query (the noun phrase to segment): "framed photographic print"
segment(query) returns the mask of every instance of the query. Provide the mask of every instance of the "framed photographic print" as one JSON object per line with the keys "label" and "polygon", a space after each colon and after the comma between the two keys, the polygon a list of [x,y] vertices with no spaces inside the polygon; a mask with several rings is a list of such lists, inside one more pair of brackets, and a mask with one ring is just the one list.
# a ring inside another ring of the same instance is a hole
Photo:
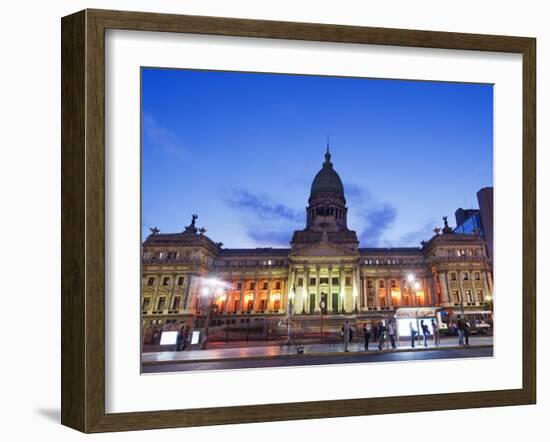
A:
{"label": "framed photographic print", "polygon": [[527,404],[536,401],[535,244],[535,40],[531,38],[96,10],[85,10],[62,19],[62,423],[85,432],[113,431]]}

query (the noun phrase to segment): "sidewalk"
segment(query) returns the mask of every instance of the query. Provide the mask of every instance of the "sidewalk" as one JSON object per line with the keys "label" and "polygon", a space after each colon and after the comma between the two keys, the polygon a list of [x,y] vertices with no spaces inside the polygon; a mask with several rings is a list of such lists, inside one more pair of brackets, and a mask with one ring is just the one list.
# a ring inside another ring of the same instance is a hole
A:
{"label": "sidewalk", "polygon": [[316,344],[304,344],[304,354],[298,354],[295,345],[289,346],[285,345],[259,346],[235,348],[220,348],[201,350],[182,351],[178,352],[173,351],[142,353],[142,363],[146,365],[153,364],[167,364],[174,363],[245,360],[317,356],[329,356],[348,355],[352,353],[373,354],[393,352],[430,351],[438,350],[465,349],[476,347],[491,347],[493,343],[493,337],[470,337],[470,347],[462,347],[458,345],[458,338],[441,338],[441,345],[436,348],[430,340],[429,347],[424,347],[420,341],[412,348],[409,340],[401,342],[395,350],[386,347],[379,351],[377,343],[370,343],[368,353],[364,349],[364,342],[353,342],[348,346],[349,352],[344,352],[344,343]]}

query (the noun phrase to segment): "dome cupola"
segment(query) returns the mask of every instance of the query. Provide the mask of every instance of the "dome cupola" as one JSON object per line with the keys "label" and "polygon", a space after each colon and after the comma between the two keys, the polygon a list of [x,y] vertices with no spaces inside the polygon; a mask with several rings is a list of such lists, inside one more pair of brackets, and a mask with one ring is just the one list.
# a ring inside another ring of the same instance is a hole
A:
{"label": "dome cupola", "polygon": [[344,198],[344,189],[343,184],[338,174],[334,169],[331,160],[331,156],[328,145],[325,155],[325,161],[323,164],[322,168],[316,175],[312,183],[310,195],[310,200],[317,198],[323,194],[333,194],[338,195]]}
{"label": "dome cupola", "polygon": [[337,231],[347,230],[347,210],[343,184],[331,161],[331,155],[327,143],[327,150],[325,154],[325,161],[321,169],[316,175],[312,183],[307,212],[307,222],[306,229],[312,230],[332,232]]}

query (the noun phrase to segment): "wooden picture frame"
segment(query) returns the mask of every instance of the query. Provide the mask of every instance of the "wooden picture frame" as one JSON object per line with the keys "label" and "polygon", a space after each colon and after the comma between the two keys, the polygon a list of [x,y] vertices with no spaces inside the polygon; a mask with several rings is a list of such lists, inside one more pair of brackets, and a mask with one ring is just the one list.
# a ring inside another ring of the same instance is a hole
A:
{"label": "wooden picture frame", "polygon": [[[62,424],[84,432],[98,432],[301,419],[531,404],[536,402],[536,139],[536,75],[535,66],[536,42],[533,38],[332,25],[98,10],[85,10],[62,18],[62,342]],[[523,385],[519,389],[275,404],[107,414],[105,410],[105,168],[105,29],[153,31],[297,40],[516,53],[522,55],[523,76],[523,323],[520,328],[523,333]]]}

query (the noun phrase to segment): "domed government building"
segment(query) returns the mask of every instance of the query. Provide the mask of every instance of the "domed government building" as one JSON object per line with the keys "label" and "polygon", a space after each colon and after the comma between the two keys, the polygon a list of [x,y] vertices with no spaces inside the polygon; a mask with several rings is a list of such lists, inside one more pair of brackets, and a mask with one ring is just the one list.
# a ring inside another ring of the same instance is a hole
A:
{"label": "domed government building", "polygon": [[246,330],[246,339],[275,339],[285,332],[281,324],[291,321],[295,329],[316,330],[320,320],[325,321],[325,330],[338,329],[346,318],[357,322],[386,320],[397,317],[433,317],[438,311],[449,317],[458,312],[488,312],[492,305],[493,287],[490,261],[484,237],[480,233],[468,234],[455,233],[446,222],[443,228],[435,228],[433,238],[422,242],[420,247],[361,248],[356,232],[348,228],[345,189],[334,167],[327,147],[324,164],[313,180],[306,210],[306,228],[294,232],[288,248],[231,249],[213,241],[196,225],[197,215],[193,215],[190,225],[179,233],[161,233],[155,228],[142,244],[142,284],[141,303],[143,344],[158,344],[159,331],[186,325],[195,328],[209,323],[209,339],[242,339]]}

